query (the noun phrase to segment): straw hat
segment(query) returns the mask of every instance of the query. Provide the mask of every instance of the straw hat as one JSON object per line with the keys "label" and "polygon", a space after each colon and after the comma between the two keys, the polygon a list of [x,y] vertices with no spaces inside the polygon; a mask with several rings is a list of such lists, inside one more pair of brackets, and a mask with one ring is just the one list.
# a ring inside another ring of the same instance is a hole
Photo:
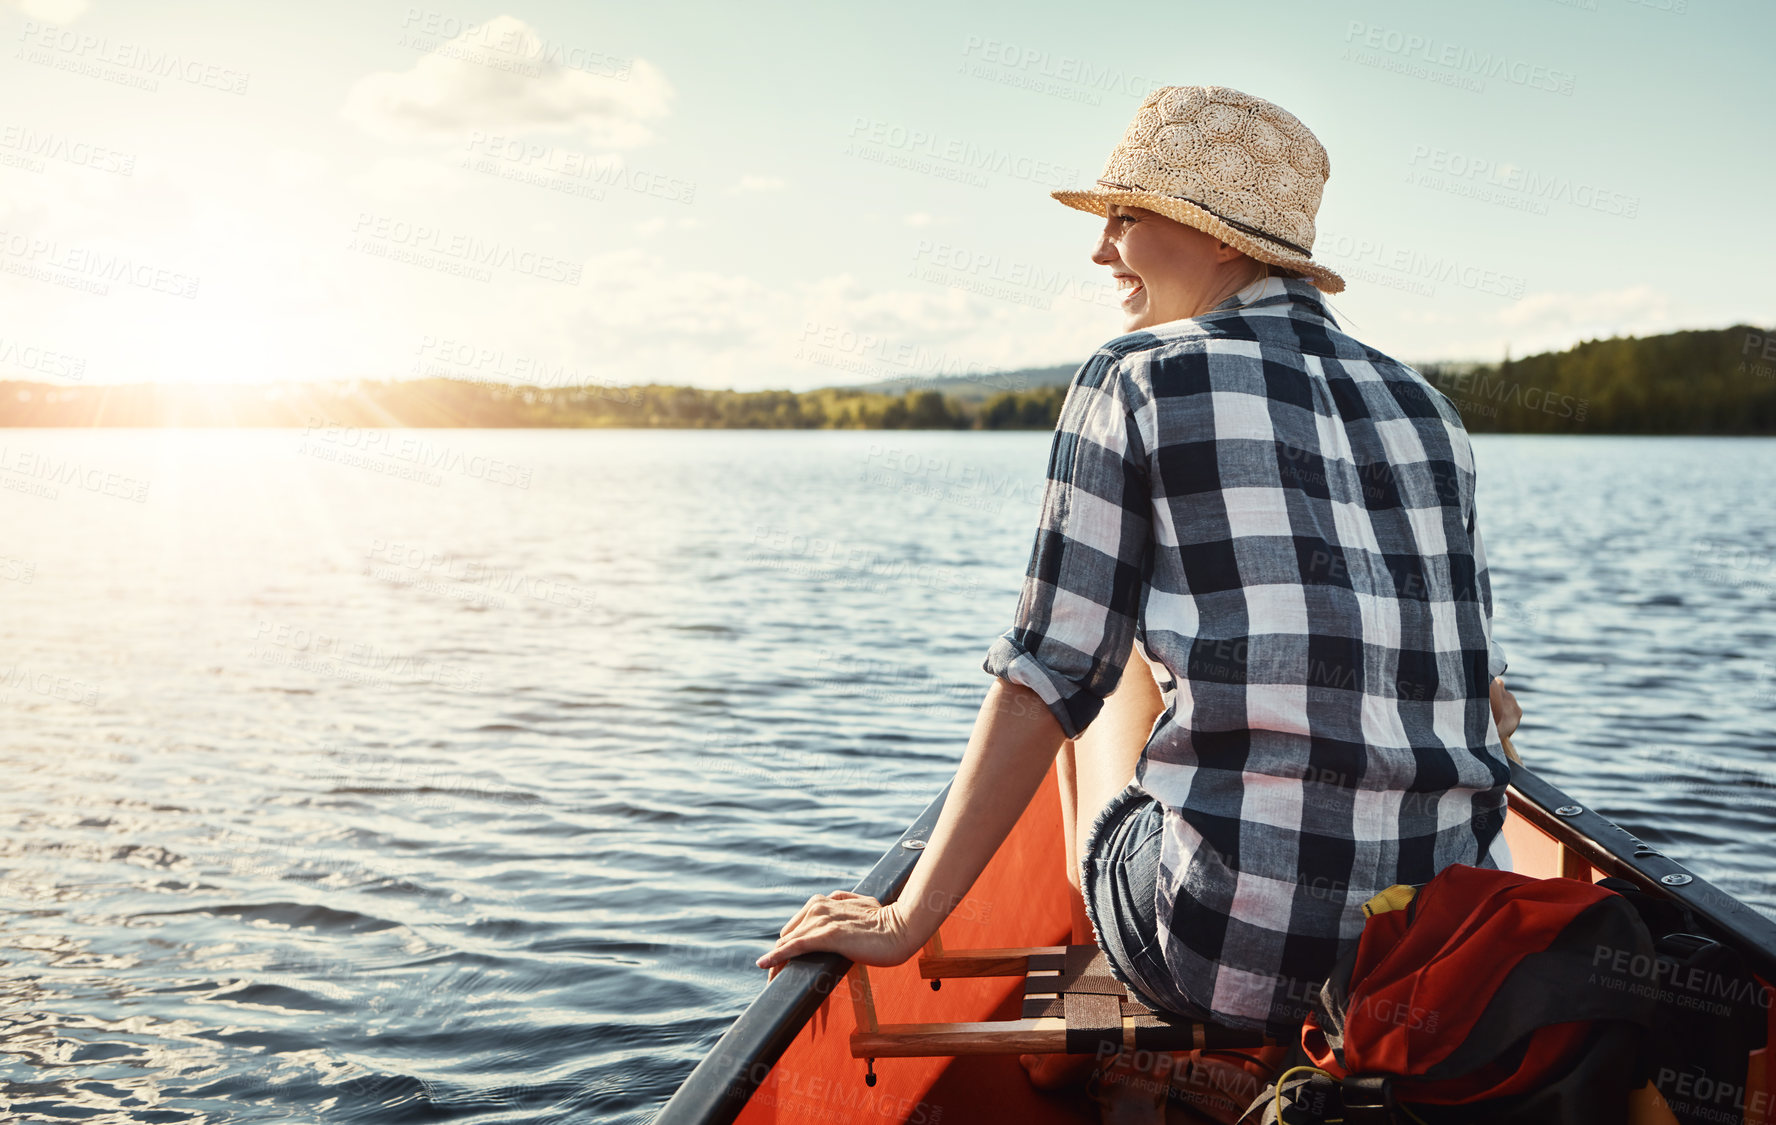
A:
{"label": "straw hat", "polygon": [[1330,166],[1326,151],[1312,132],[1294,116],[1271,102],[1222,86],[1175,86],[1158,88],[1147,95],[1124,136],[1108,159],[1097,189],[1053,191],[1051,196],[1069,206],[1103,216],[1111,203],[1142,207],[1194,227],[1256,259],[1304,273],[1326,294],[1342,292],[1346,283],[1337,273],[1312,260],[1316,214]]}

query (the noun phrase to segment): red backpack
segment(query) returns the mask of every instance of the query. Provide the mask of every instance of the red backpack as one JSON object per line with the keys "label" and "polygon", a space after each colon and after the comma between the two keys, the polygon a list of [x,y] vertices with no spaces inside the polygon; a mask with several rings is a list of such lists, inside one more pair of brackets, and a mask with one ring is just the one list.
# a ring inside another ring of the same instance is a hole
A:
{"label": "red backpack", "polygon": [[1608,889],[1572,879],[1538,879],[1510,872],[1454,865],[1420,888],[1396,885],[1364,905],[1368,921],[1354,950],[1339,962],[1304,1024],[1295,1063],[1247,1111],[1242,1121],[1289,1125],[1342,1119],[1348,1125],[1383,1125],[1448,1122],[1618,1124],[1628,1119],[1629,1093],[1643,1083],[1638,1054],[1657,1007],[1647,974],[1654,963],[1652,937],[1631,902]]}

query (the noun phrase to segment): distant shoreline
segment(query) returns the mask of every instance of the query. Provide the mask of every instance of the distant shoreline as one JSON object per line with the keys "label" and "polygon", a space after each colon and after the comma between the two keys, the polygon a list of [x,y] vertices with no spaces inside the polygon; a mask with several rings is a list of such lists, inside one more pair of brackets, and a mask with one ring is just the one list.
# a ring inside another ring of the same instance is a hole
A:
{"label": "distant shoreline", "polygon": [[[742,392],[660,384],[622,386],[599,384],[547,387],[436,377],[384,382],[361,381],[268,384],[83,384],[0,381],[0,428],[125,428],[594,429],[1053,430],[1073,369],[1052,367],[974,376],[897,380],[876,386]],[[1776,331],[1742,326],[1590,341],[1572,348],[1493,364],[1421,364],[1417,371],[1457,407],[1469,432],[1752,436],[1776,434]]]}
{"label": "distant shoreline", "polygon": [[[546,425],[496,425],[450,426],[403,425],[399,426],[352,426],[353,430],[448,432],[511,432],[524,431],[640,433],[768,433],[778,435],[792,434],[877,433],[1027,434],[1045,432],[1034,429],[977,430],[851,428],[847,429],[607,425],[587,426]],[[303,435],[308,429],[298,425],[264,425],[242,426],[197,424],[175,425],[0,425],[0,433],[79,432],[179,432],[240,431]],[[1538,432],[1471,429],[1472,436],[1547,438],[1609,438],[1774,440],[1776,432],[1615,432],[1575,430],[1570,432]]]}

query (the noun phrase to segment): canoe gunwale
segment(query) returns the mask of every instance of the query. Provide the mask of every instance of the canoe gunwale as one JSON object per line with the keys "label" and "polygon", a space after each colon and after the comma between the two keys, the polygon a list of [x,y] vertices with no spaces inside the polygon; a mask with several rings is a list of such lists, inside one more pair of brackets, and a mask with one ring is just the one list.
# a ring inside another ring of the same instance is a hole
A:
{"label": "canoe gunwale", "polygon": [[[653,1125],[727,1125],[738,1116],[772,1067],[833,990],[842,984],[853,963],[839,954],[821,953],[802,956],[787,963],[710,1050],[653,1120]],[[935,827],[951,789],[948,782],[852,890],[887,904],[897,900]],[[902,846],[916,840],[921,847]]]}
{"label": "canoe gunwale", "polygon": [[[1508,798],[1510,811],[1600,872],[1627,879],[1656,894],[1677,900],[1693,911],[1711,935],[1735,947],[1765,982],[1776,982],[1776,923],[1640,840],[1588,806],[1584,806],[1519,763],[1512,763]],[[852,962],[837,954],[823,953],[800,957],[783,967],[698,1064],[653,1121],[655,1125],[727,1125],[736,1119],[784,1052],[850,970]],[[897,899],[923,850],[903,846],[904,842],[929,840],[950,791],[948,783],[853,889],[887,903]],[[1688,875],[1689,882],[1674,886],[1659,881],[1667,875]],[[1561,816],[1555,809],[1578,808],[1579,812]]]}
{"label": "canoe gunwale", "polygon": [[[1579,803],[1517,762],[1511,766],[1511,810],[1607,875],[1624,878],[1659,896],[1671,898],[1693,911],[1701,922],[1718,930],[1717,939],[1724,936],[1746,959],[1750,967],[1767,982],[1776,983],[1776,923],[1590,808]],[[1676,886],[1660,881],[1666,876],[1687,876],[1688,882]],[[1578,808],[1577,814],[1558,815],[1555,809]]]}

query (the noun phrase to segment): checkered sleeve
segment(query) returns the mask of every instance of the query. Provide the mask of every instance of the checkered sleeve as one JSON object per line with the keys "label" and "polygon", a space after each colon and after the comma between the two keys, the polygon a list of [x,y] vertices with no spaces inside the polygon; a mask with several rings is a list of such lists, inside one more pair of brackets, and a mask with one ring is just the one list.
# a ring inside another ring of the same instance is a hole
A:
{"label": "checkered sleeve", "polygon": [[1493,604],[1488,567],[1482,539],[1477,522],[1477,513],[1471,513],[1468,522],[1468,530],[1472,548],[1477,586],[1482,600],[1483,612],[1482,618],[1489,648],[1488,669],[1489,681],[1504,674],[1508,663],[1504,650],[1496,636],[1493,620]]}
{"label": "checkered sleeve", "polygon": [[1144,580],[1152,563],[1151,510],[1147,448],[1139,422],[1140,410],[1152,400],[1139,392],[1116,354],[1102,350],[1087,360],[1071,382],[1052,444],[1038,529],[1012,627],[993,644],[982,666],[993,675],[1030,688],[1042,699],[1069,738],[1076,737],[1096,716],[1123,673],[1137,628]]}

